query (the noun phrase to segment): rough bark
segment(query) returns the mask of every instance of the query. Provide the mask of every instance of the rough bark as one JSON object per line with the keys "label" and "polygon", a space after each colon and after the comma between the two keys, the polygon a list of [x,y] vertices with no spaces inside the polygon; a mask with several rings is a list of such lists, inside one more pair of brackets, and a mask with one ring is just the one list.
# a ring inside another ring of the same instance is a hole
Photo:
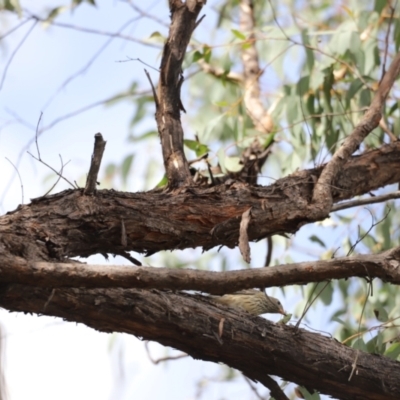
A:
{"label": "rough bark", "polygon": [[165,169],[168,180],[168,187],[172,189],[190,184],[191,176],[188,163],[185,156],[183,146],[183,131],[180,119],[180,113],[184,108],[181,102],[180,94],[183,77],[182,64],[191,35],[197,24],[196,20],[206,0],[192,0],[184,3],[179,0],[170,1],[171,21],[169,36],[164,46],[160,70],[160,77],[157,94],[155,94],[156,110],[156,119],[161,141]]}
{"label": "rough bark", "polygon": [[[203,296],[167,292],[126,289],[61,289],[37,288],[13,284],[0,286],[0,305],[11,310],[58,316],[70,321],[81,322],[98,330],[108,332],[125,332],[182,350],[196,359],[225,363],[240,370],[250,378],[264,383],[264,378],[269,374],[277,375],[287,380],[344,400],[394,400],[400,398],[400,363],[381,356],[357,351],[343,345],[329,337],[288,326],[278,324],[215,304]],[[353,363],[357,358],[356,369],[351,380],[349,378]]]}
{"label": "rough bark", "polygon": [[[266,187],[230,182],[210,188],[186,188],[174,194],[157,191],[142,193],[126,193],[109,190],[96,191],[96,196],[85,196],[81,190],[70,190],[51,196],[37,199],[0,218],[0,250],[34,261],[40,260],[47,261],[60,260],[64,257],[87,256],[94,254],[120,254],[131,251],[151,254],[161,250],[185,249],[201,246],[206,250],[219,245],[234,247],[238,243],[241,215],[251,207],[251,219],[248,229],[249,240],[256,241],[274,234],[295,232],[306,223],[314,222],[310,217],[308,211],[314,185],[323,167],[317,169],[301,171],[278,181],[274,184]],[[400,181],[400,143],[396,142],[378,149],[350,159],[333,182],[333,195],[336,202],[369,192],[383,186]]]}

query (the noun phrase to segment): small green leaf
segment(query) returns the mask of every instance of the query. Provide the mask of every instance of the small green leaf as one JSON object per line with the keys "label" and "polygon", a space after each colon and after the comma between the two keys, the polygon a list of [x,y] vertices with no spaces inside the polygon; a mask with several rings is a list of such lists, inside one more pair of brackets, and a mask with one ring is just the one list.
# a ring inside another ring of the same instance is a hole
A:
{"label": "small green leaf", "polygon": [[378,321],[382,322],[386,322],[389,319],[387,311],[381,306],[375,306],[373,310],[374,314]]}
{"label": "small green leaf", "polygon": [[243,165],[240,161],[240,158],[238,157],[225,157],[224,161],[224,165],[227,171],[232,172],[236,172],[240,171],[243,167]]}
{"label": "small green leaf", "polygon": [[400,354],[400,343],[396,342],[397,343],[393,343],[385,352],[384,355],[394,360],[396,360],[399,358]]}
{"label": "small green leaf", "polygon": [[208,63],[209,63],[211,58],[212,52],[211,48],[209,46],[205,45],[203,48],[203,54],[204,60]]}
{"label": "small green leaf", "polygon": [[131,168],[132,162],[134,157],[132,154],[125,157],[121,165],[121,170],[122,180],[124,184],[126,184],[127,178]]}
{"label": "small green leaf", "polygon": [[236,37],[241,40],[246,40],[246,36],[244,34],[239,31],[235,29],[231,29],[231,31],[234,35]]}
{"label": "small green leaf", "polygon": [[160,188],[165,187],[168,183],[168,179],[166,175],[164,175],[162,179],[160,181],[156,186],[156,188]]}
{"label": "small green leaf", "polygon": [[322,247],[326,248],[326,246],[324,242],[319,238],[315,235],[313,235],[309,237],[309,240],[316,243],[320,244]]}
{"label": "small green leaf", "polygon": [[163,37],[160,32],[156,31],[155,31],[148,37],[150,38],[154,38]]}
{"label": "small green leaf", "polygon": [[301,393],[304,397],[305,400],[320,400],[320,397],[318,392],[314,392],[312,395],[306,388],[302,387],[299,387],[299,389]]}
{"label": "small green leaf", "polygon": [[192,61],[195,62],[196,62],[201,59],[203,58],[203,54],[201,52],[197,51],[195,51],[193,55]]}
{"label": "small green leaf", "polygon": [[288,313],[290,314],[287,314],[281,318],[282,319],[277,322],[280,324],[287,324],[290,320],[292,316],[292,314]]}
{"label": "small green leaf", "polygon": [[185,139],[184,141],[184,145],[195,152],[197,157],[200,157],[205,154],[209,152],[209,147],[196,141],[192,140]]}

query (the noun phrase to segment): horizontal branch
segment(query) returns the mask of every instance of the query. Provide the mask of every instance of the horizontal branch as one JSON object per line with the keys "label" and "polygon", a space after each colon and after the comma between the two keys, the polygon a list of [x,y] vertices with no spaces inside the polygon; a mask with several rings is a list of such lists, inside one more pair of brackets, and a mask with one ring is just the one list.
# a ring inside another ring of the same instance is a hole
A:
{"label": "horizontal branch", "polygon": [[[0,306],[12,311],[22,311],[61,317],[67,320],[83,323],[97,330],[108,332],[125,332],[181,350],[197,359],[215,362],[222,362],[241,371],[247,376],[268,386],[269,381],[265,381],[266,376],[273,375],[343,400],[396,400],[400,398],[400,363],[382,356],[358,352],[327,337],[290,326],[275,324],[267,320],[215,304],[204,296],[177,293],[128,289],[60,289],[38,288],[13,284],[0,286]],[[350,383],[348,379],[356,359],[356,370]]]}
{"label": "horizontal branch", "polygon": [[[160,191],[129,193],[106,190],[98,190],[95,197],[83,195],[82,190],[70,190],[35,200],[0,218],[0,246],[12,255],[38,261],[52,261],[77,256],[86,257],[93,254],[121,254],[134,251],[149,255],[159,251],[201,247],[206,250],[216,246],[224,245],[233,248],[238,244],[240,222],[243,212],[251,208],[251,216],[248,228],[249,241],[257,241],[274,234],[295,232],[305,224],[313,222],[308,211],[314,185],[321,171],[321,167],[316,169],[304,170],[278,180],[270,186],[253,186],[233,181],[211,187],[194,187],[186,188],[178,193],[167,193]],[[333,183],[333,195],[336,202],[367,193],[380,187],[400,181],[400,142],[395,142],[353,158],[346,163]]]}
{"label": "horizontal branch", "polygon": [[375,255],[360,255],[329,260],[282,265],[268,268],[221,272],[145,267],[141,267],[110,265],[88,265],[77,263],[60,263],[32,262],[16,257],[6,259],[0,255],[0,283],[15,283],[54,288],[66,287],[109,288],[167,289],[172,290],[195,290],[215,294],[234,292],[238,290],[259,287],[285,286],[295,284],[302,284],[354,277],[377,278],[393,284],[400,284],[400,246],[390,251]]}

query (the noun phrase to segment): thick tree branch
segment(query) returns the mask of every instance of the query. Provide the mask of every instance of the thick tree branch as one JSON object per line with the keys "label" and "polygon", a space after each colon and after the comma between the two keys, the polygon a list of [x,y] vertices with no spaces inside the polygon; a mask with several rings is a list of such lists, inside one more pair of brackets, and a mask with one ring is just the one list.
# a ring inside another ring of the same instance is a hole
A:
{"label": "thick tree branch", "polygon": [[[308,206],[311,200],[314,185],[322,168],[301,171],[278,181],[269,187],[253,186],[232,182],[208,188],[190,188],[175,194],[152,191],[144,193],[129,193],[101,190],[96,192],[96,197],[84,196],[82,190],[71,190],[36,200],[0,218],[0,247],[11,254],[35,261],[48,261],[61,260],[65,257],[86,256],[98,253],[120,254],[124,252],[135,251],[149,254],[168,249],[181,249],[202,246],[205,250],[220,245],[234,247],[238,244],[240,222],[243,212],[251,208],[252,217],[247,230],[249,241],[256,241],[281,232],[295,232],[303,225],[315,221],[309,214]],[[400,142],[395,142],[359,156],[350,158],[334,181],[332,189],[335,202],[366,193],[385,185],[400,182]]]}
{"label": "thick tree branch", "polygon": [[55,288],[66,287],[111,288],[119,287],[124,288],[181,290],[195,290],[215,294],[229,293],[244,289],[259,287],[285,286],[296,284],[302,284],[354,277],[377,278],[390,283],[400,285],[400,247],[375,255],[358,255],[350,257],[282,265],[273,267],[222,272],[146,267],[123,266],[113,265],[88,265],[77,263],[64,263],[30,262],[18,257],[11,257],[0,253],[0,283],[14,283]]}
{"label": "thick tree branch", "polygon": [[368,110],[357,125],[353,131],[345,140],[342,145],[339,147],[330,161],[324,169],[315,187],[313,195],[313,203],[310,207],[310,212],[314,218],[325,216],[330,212],[333,202],[333,196],[331,190],[331,186],[335,178],[348,159],[359,147],[362,142],[369,133],[378,126],[382,116],[382,110],[386,99],[392,87],[400,72],[400,53],[398,53],[393,60],[389,69],[385,74],[380,83],[377,91]]}
{"label": "thick tree branch", "polygon": [[183,80],[182,64],[191,35],[196,26],[196,20],[206,0],[191,0],[184,3],[179,0],[169,0],[172,19],[168,38],[164,46],[160,69],[160,74],[156,105],[156,119],[161,141],[164,164],[168,180],[168,187],[171,189],[190,184],[192,180],[188,163],[185,156],[183,146],[183,131],[180,119],[180,111],[184,110],[180,97],[181,87]]}
{"label": "thick tree branch", "polygon": [[[356,351],[330,338],[293,327],[278,324],[216,304],[203,296],[167,292],[121,289],[57,289],[37,288],[15,284],[0,286],[0,305],[10,310],[57,316],[71,321],[80,322],[101,331],[110,332],[125,332],[181,350],[195,358],[215,362],[222,362],[241,371],[247,376],[268,386],[269,380],[265,381],[265,376],[274,375],[343,400],[396,400],[400,398],[400,363],[381,356],[359,352],[356,370],[352,380],[348,381]],[[219,335],[223,318],[222,335]]]}

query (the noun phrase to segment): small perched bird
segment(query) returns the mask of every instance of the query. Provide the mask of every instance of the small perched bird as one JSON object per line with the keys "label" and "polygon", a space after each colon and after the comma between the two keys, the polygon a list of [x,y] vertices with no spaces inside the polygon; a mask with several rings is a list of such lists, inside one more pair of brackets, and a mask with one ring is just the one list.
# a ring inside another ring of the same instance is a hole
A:
{"label": "small perched bird", "polygon": [[278,299],[269,296],[263,291],[252,289],[248,290],[245,290],[221,296],[212,296],[212,299],[217,302],[235,308],[241,308],[254,315],[260,315],[266,313],[278,313],[286,315],[282,305]]}

